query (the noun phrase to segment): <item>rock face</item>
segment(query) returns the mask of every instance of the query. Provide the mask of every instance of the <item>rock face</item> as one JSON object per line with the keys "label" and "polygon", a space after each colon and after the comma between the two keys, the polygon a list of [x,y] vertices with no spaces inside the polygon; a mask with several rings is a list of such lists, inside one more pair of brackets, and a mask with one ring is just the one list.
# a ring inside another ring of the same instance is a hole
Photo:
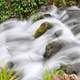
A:
{"label": "rock face", "polygon": [[35,37],[33,38],[38,38],[39,37],[43,34],[49,29],[52,28],[52,24],[47,22],[44,23],[40,25],[40,26],[36,31],[33,36]]}
{"label": "rock face", "polygon": [[77,63],[73,64],[71,66],[71,64],[64,66],[63,67],[64,71],[68,74],[77,74],[77,76],[80,72],[80,63]]}
{"label": "rock face", "polygon": [[53,55],[54,55],[59,51],[61,50],[64,44],[62,41],[52,41],[54,42],[50,43],[46,46],[46,50],[44,54],[44,58],[48,58],[52,56]]}

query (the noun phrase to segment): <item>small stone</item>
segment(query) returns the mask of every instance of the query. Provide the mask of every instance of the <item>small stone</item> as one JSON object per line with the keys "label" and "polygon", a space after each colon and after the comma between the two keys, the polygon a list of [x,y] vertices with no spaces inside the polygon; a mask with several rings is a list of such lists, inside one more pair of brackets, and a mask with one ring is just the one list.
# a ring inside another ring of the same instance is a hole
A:
{"label": "small stone", "polygon": [[14,63],[12,62],[8,62],[8,68],[10,69],[14,67]]}
{"label": "small stone", "polygon": [[47,17],[51,17],[51,15],[49,14],[45,14],[42,16]]}
{"label": "small stone", "polygon": [[63,31],[61,30],[58,31],[54,33],[55,37],[57,37],[61,36]]}

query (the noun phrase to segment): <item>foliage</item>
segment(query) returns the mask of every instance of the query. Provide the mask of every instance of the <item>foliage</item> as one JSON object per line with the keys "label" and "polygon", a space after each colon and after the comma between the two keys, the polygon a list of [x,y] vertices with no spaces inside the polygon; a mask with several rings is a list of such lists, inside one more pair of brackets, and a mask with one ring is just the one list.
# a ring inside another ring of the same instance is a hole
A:
{"label": "foliage", "polygon": [[54,4],[58,7],[66,7],[79,4],[77,0],[54,0]]}
{"label": "foliage", "polygon": [[60,75],[58,76],[63,76],[65,72],[64,71],[62,67],[58,68],[60,69],[56,69],[52,71],[50,71],[46,70],[43,77],[43,80],[53,80],[53,77],[57,76]]}
{"label": "foliage", "polygon": [[0,23],[5,20],[6,20],[10,18],[15,18],[26,19],[33,14],[37,12],[38,12],[39,8],[43,5],[48,5],[50,2],[52,5],[52,1],[57,7],[67,6],[76,5],[76,4],[80,4],[80,1],[78,0],[0,0]]}
{"label": "foliage", "polygon": [[17,76],[20,74],[18,72],[14,73],[14,68],[12,68],[9,72],[6,66],[4,66],[0,73],[0,80],[19,80],[19,78]]}
{"label": "foliage", "polygon": [[5,0],[0,0],[0,22],[5,20],[10,17],[11,14],[9,13],[7,4]]}
{"label": "foliage", "polygon": [[41,14],[35,14],[32,19],[32,23],[33,23],[39,20],[44,18],[45,17]]}
{"label": "foliage", "polygon": [[51,17],[51,15],[50,14],[46,14],[38,13],[39,14],[35,14],[32,19],[32,23],[33,23],[37,21],[46,17]]}
{"label": "foliage", "polygon": [[37,12],[41,5],[47,5],[47,2],[49,1],[45,0],[0,0],[0,22],[1,22],[7,19],[15,17],[17,18],[24,19],[25,17],[25,19],[29,17],[31,15]]}

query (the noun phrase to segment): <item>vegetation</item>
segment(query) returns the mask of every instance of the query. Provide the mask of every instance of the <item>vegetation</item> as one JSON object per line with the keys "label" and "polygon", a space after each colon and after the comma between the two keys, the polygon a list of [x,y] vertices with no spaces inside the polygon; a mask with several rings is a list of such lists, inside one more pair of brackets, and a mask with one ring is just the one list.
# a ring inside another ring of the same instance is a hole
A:
{"label": "vegetation", "polygon": [[12,69],[8,71],[7,67],[5,66],[4,66],[0,73],[0,80],[20,80],[19,77],[19,73],[18,72],[14,73],[14,68],[12,68]]}
{"label": "vegetation", "polygon": [[37,12],[42,5],[48,5],[49,4],[50,5],[54,3],[57,7],[67,6],[65,5],[69,6],[79,4],[80,2],[79,0],[0,0],[0,23],[10,18],[17,18],[24,19],[25,18],[26,19],[31,15]]}
{"label": "vegetation", "polygon": [[58,7],[69,7],[67,6],[77,5],[78,4],[78,0],[54,0],[54,4]]}
{"label": "vegetation", "polygon": [[51,72],[47,71],[45,72],[43,80],[80,80],[80,76],[75,74],[66,74],[62,68],[58,69],[55,69],[55,70]]}
{"label": "vegetation", "polygon": [[61,66],[61,68],[53,70],[54,71],[50,71],[46,70],[43,77],[43,80],[62,80],[60,79],[54,79],[55,76],[59,76],[57,77],[62,76],[63,76],[65,72],[64,71],[62,68]]}
{"label": "vegetation", "polygon": [[49,14],[44,14],[38,13],[40,14],[35,14],[32,19],[32,21],[33,23],[37,21],[46,17],[51,17],[51,15]]}
{"label": "vegetation", "polygon": [[46,0],[0,0],[0,22],[1,22],[10,18],[16,18],[14,17],[22,19],[26,18],[25,19],[29,17],[31,15],[37,12],[41,5],[47,5],[48,1]]}

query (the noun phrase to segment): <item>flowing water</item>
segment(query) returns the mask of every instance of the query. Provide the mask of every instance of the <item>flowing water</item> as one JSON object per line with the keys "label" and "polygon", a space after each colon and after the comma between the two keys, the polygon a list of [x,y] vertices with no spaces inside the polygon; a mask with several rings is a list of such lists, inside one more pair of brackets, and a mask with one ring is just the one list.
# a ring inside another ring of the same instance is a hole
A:
{"label": "flowing water", "polygon": [[[75,35],[76,32],[75,27],[80,29],[78,25],[79,25],[79,21],[78,18],[76,20],[75,16],[71,17],[69,17],[69,13],[66,12],[70,12],[69,9],[65,11],[56,10],[58,9],[56,8],[52,8],[51,11],[48,11],[44,13],[48,13],[52,15],[52,17],[45,18],[37,21],[34,23],[31,22],[31,18],[28,20],[21,21],[16,19],[12,19],[2,23],[1,25],[0,23],[0,67],[4,66],[7,62],[11,61],[15,63],[16,65],[16,70],[22,70],[24,77],[23,76],[22,80],[42,80],[44,71],[47,67],[49,70],[54,69],[60,67],[62,64],[75,63],[80,61],[80,43],[79,39],[80,35],[79,34]],[[45,60],[43,56],[45,52],[46,45],[53,41],[61,41],[65,44],[63,48],[58,52],[57,52],[55,56],[53,56],[49,59]],[[35,39],[33,36],[33,35],[35,32],[43,22],[49,22],[53,24],[53,27],[41,36],[39,38]],[[62,30],[62,34],[58,37],[55,37],[55,32]],[[79,11],[79,9],[77,8],[74,10]],[[73,22],[75,23],[74,26],[72,22]],[[78,23],[76,23],[77,21]]]}

